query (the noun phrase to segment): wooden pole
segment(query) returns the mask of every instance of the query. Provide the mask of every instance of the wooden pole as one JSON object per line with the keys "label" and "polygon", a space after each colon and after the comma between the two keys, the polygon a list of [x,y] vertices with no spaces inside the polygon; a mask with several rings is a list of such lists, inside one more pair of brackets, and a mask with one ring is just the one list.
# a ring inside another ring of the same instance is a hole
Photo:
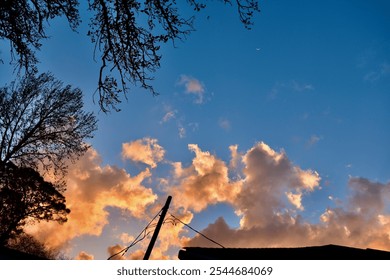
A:
{"label": "wooden pole", "polygon": [[172,198],[172,196],[168,196],[167,200],[162,210],[159,221],[158,222],[152,237],[150,241],[149,245],[145,253],[143,260],[148,260],[158,236],[160,229],[162,225],[167,212]]}

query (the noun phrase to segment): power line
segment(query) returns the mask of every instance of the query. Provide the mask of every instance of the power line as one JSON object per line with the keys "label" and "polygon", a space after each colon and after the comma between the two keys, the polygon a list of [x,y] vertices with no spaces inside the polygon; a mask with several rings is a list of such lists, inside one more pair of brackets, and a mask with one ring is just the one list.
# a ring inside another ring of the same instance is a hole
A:
{"label": "power line", "polygon": [[157,223],[152,224],[153,221],[159,216],[162,211],[162,208],[153,218],[148,224],[139,234],[133,241],[130,245],[116,253],[110,256],[108,259],[109,260],[116,256],[120,254],[123,254],[120,256],[124,256],[124,255],[130,248],[134,246],[138,243],[146,238],[152,231],[147,231],[148,229],[156,227]]}
{"label": "power line", "polygon": [[[151,220],[147,225],[139,234],[133,241],[130,245],[124,248],[118,252],[110,256],[108,259],[109,260],[118,255],[124,256],[130,248],[134,246],[146,238],[153,230],[150,230],[157,226],[157,223],[153,223],[153,222],[161,213],[163,209],[161,209]],[[163,224],[170,223],[174,225],[176,225],[176,221],[180,222],[182,224],[203,237],[213,243],[221,247],[221,248],[225,248],[224,246],[195,229],[188,224],[184,222],[169,212],[169,215],[173,218],[166,218],[163,222]]]}
{"label": "power line", "polygon": [[197,233],[208,240],[214,243],[222,248],[226,248],[224,246],[208,237],[195,229],[182,221],[181,220],[170,213],[169,213],[171,217],[175,220],[179,221],[181,223],[185,226],[189,228]]}

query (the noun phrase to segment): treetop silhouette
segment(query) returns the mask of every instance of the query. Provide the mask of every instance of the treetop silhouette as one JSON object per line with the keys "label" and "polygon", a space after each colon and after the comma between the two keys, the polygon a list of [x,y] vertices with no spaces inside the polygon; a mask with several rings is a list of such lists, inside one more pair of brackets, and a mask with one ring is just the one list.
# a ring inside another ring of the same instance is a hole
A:
{"label": "treetop silhouette", "polygon": [[7,86],[0,88],[0,166],[10,162],[21,167],[29,167],[46,171],[51,170],[58,174],[65,174],[67,164],[83,154],[88,148],[85,139],[93,137],[93,133],[97,127],[97,122],[94,115],[83,110],[82,92],[78,88],[73,88],[69,85],[65,86],[47,72],[38,76],[32,75],[25,76],[19,83],[14,82]]}

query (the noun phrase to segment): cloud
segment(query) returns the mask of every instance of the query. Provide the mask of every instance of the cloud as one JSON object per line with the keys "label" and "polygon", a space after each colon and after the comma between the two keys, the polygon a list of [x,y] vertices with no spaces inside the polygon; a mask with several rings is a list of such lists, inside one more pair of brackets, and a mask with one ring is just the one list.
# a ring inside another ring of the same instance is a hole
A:
{"label": "cloud", "polygon": [[321,140],[323,139],[323,137],[315,135],[311,135],[311,136],[306,143],[306,147],[309,148],[313,147],[315,145]]}
{"label": "cloud", "polygon": [[226,131],[229,131],[231,128],[231,124],[229,120],[224,118],[220,118],[218,122],[218,125],[223,129]]}
{"label": "cloud", "polygon": [[332,232],[337,236],[340,243],[358,247],[366,247],[390,250],[390,239],[388,233],[390,229],[390,215],[386,213],[385,205],[388,205],[390,197],[390,183],[384,184],[371,181],[365,178],[352,177],[348,183],[350,194],[345,206],[326,210],[320,218],[324,224],[322,228],[322,237],[325,238],[324,234]]}
{"label": "cloud", "polygon": [[272,100],[276,99],[280,94],[280,92],[282,92],[286,90],[290,91],[299,92],[304,92],[311,91],[315,89],[313,85],[308,83],[302,83],[295,80],[290,80],[292,81],[283,82],[279,82],[275,84],[269,92],[268,94],[268,98]]}
{"label": "cloud", "polygon": [[77,260],[94,260],[94,256],[83,251],[82,251],[74,258]]}
{"label": "cloud", "polygon": [[291,82],[290,87],[295,91],[299,92],[308,91],[314,90],[314,86],[310,84],[302,83],[298,83],[298,82],[294,80],[292,81]]}
{"label": "cloud", "polygon": [[[329,244],[336,244],[361,248],[373,248],[385,250],[390,250],[390,239],[388,233],[390,229],[390,215],[385,213],[389,201],[390,183],[385,184],[374,182],[364,178],[351,178],[348,184],[350,195],[348,200],[344,203],[343,207],[329,208],[322,214],[318,223],[311,223],[306,221],[300,216],[292,212],[287,211],[283,212],[275,211],[269,218],[272,222],[248,226],[235,229],[230,228],[222,217],[218,219],[201,232],[207,236],[211,236],[226,247],[290,247],[309,246]],[[185,246],[211,246],[208,242],[197,236],[188,242]],[[256,215],[261,215],[258,211]]]}
{"label": "cloud", "polygon": [[172,110],[167,112],[166,112],[161,122],[163,123],[167,122],[172,119],[175,118],[177,112],[176,110]]}
{"label": "cloud", "polygon": [[41,223],[28,228],[28,231],[33,234],[40,240],[45,241],[48,246],[57,247],[64,245],[69,241],[77,237],[84,235],[100,236],[104,227],[109,224],[109,213],[107,209],[108,206],[116,207],[125,211],[130,215],[139,219],[144,217],[144,209],[155,201],[157,197],[153,192],[153,190],[142,185],[143,181],[151,177],[150,169],[146,169],[135,176],[131,176],[123,169],[110,165],[102,166],[100,156],[94,149],[90,149],[76,164],[70,166],[67,178],[67,189],[65,193],[68,208],[72,210],[68,217],[68,221],[62,225],[55,223]]}
{"label": "cloud", "polygon": [[173,179],[172,186],[167,191],[173,195],[180,206],[187,210],[188,209],[196,212],[200,212],[209,206],[221,202],[232,202],[240,191],[240,182],[234,182],[229,179],[227,166],[224,162],[208,152],[203,151],[195,144],[191,144],[187,146],[195,155],[191,165],[184,168],[180,162],[173,163]]}
{"label": "cloud", "polygon": [[389,76],[390,72],[390,64],[389,64],[385,62],[380,65],[374,70],[368,73],[364,76],[364,80],[370,82],[375,82],[388,76]]}
{"label": "cloud", "polygon": [[140,162],[144,163],[148,165],[152,168],[156,167],[158,162],[162,161],[164,157],[165,151],[158,143],[157,139],[153,139],[146,137],[135,141],[122,144],[122,157],[125,159],[129,159],[136,162]]}
{"label": "cloud", "polygon": [[186,134],[186,130],[184,126],[180,124],[178,126],[178,130],[179,138],[185,138]]}
{"label": "cloud", "polygon": [[[223,216],[212,222],[201,232],[227,247],[287,247],[321,245],[330,243],[356,247],[390,250],[390,216],[388,212],[390,197],[390,183],[373,182],[365,178],[351,177],[347,186],[349,194],[344,201],[338,198],[329,197],[333,206],[323,210],[316,221],[304,219],[305,199],[320,188],[321,177],[315,170],[301,168],[291,161],[284,150],[276,151],[264,142],[259,142],[246,151],[240,151],[238,145],[229,146],[231,158],[226,162],[216,155],[202,149],[196,144],[189,144],[188,148],[193,156],[190,163],[153,160],[156,164],[166,164],[171,170],[157,178],[152,172],[156,170],[147,168],[132,177],[123,169],[110,165],[102,166],[100,155],[92,148],[75,164],[70,167],[68,177],[68,188],[66,192],[67,204],[71,211],[68,222],[62,225],[54,223],[41,223],[29,228],[29,232],[52,247],[58,247],[84,235],[101,236],[105,228],[109,233],[111,228],[105,227],[111,223],[108,207],[114,207],[123,211],[135,221],[145,221],[145,217],[154,217],[164,204],[167,195],[173,195],[173,200],[151,258],[158,259],[176,258],[179,248],[186,246],[215,246],[197,234],[194,238],[189,238],[189,229],[173,218],[170,213],[189,225],[194,217],[211,206],[220,204],[229,205],[240,221],[238,227],[232,229]],[[117,227],[111,237],[112,246],[107,249],[108,256],[118,252],[134,240],[135,232],[119,232]],[[123,256],[116,256],[121,259],[142,259],[148,244],[149,235],[144,241],[139,243]],[[145,138],[129,143],[141,143],[138,149],[142,155],[151,148]],[[159,196],[152,189],[142,185],[146,179],[151,184],[156,182]],[[94,257],[84,251],[79,253],[76,258],[81,260]]]}
{"label": "cloud", "polygon": [[385,202],[389,201],[390,195],[390,183],[386,185],[384,184],[369,181],[368,179],[362,178],[356,178],[352,177],[349,181],[349,186],[352,191],[352,195],[350,199],[350,203],[351,211],[354,211],[364,213],[364,215],[375,215],[381,213],[385,210]]}
{"label": "cloud", "polygon": [[127,257],[123,254],[122,253],[118,254],[120,252],[124,249],[126,248],[120,245],[116,244],[116,245],[108,247],[107,250],[108,256],[109,256],[111,260],[125,260],[126,258]]}
{"label": "cloud", "polygon": [[244,169],[243,168],[242,160],[243,156],[238,150],[238,145],[230,145],[229,148],[231,155],[231,159],[229,163],[229,166],[230,172],[237,174],[238,172],[240,177],[240,170]]}
{"label": "cloud", "polygon": [[185,87],[185,91],[187,94],[191,94],[195,95],[196,98],[194,102],[197,104],[201,104],[204,103],[204,97],[205,89],[204,85],[200,81],[195,78],[185,75],[181,75],[181,76],[178,83],[180,85],[184,85]]}
{"label": "cloud", "polygon": [[[319,187],[320,177],[315,171],[309,170],[302,170],[300,167],[293,165],[284,152],[285,151],[277,152],[261,141],[248,151],[243,157],[244,168],[243,172],[245,176],[244,183],[240,194],[234,204],[237,212],[242,216],[240,224],[244,228],[249,228],[255,226],[265,226],[274,222],[275,215],[280,214],[279,218],[283,218],[283,211],[303,208],[300,204],[301,196],[306,193],[312,192]],[[294,208],[289,207],[288,201]]]}
{"label": "cloud", "polygon": [[295,193],[295,194],[291,192],[287,192],[285,193],[290,203],[296,207],[296,208],[300,210],[304,210],[304,207],[302,205],[302,193]]}
{"label": "cloud", "polygon": [[169,105],[168,104],[164,104],[163,109],[164,115],[161,120],[160,123],[161,124],[168,122],[173,119],[175,119],[178,113],[178,110],[174,109]]}
{"label": "cloud", "polygon": [[121,243],[128,244],[130,243],[135,239],[134,236],[130,235],[127,233],[121,233],[119,237],[119,239],[123,242]]}

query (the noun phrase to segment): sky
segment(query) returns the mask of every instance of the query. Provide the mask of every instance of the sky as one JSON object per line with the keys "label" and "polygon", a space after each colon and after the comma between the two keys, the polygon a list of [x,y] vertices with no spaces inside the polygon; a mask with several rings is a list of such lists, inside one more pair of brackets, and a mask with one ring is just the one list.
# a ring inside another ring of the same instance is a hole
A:
{"label": "sky", "polygon": [[[93,59],[93,46],[86,35],[88,19],[86,11],[82,13],[83,22],[76,33],[71,31],[64,19],[52,21],[48,30],[51,38],[45,41],[38,55],[40,72],[50,71],[65,83],[80,88],[84,92],[85,109],[96,113],[99,123],[94,138],[88,140],[92,147],[78,162],[70,165],[65,196],[71,212],[67,224],[39,223],[25,229],[49,246],[61,248],[68,257],[79,259],[104,259],[129,245],[164,205],[168,195],[173,197],[169,213],[226,247],[288,247],[333,244],[363,248],[390,250],[390,73],[390,3],[386,1],[291,1],[276,1],[260,1],[261,12],[254,17],[254,24],[249,31],[240,23],[235,8],[211,0],[207,9],[196,15],[195,30],[184,42],[169,43],[163,46],[161,66],[154,74],[153,85],[160,95],[153,97],[150,93],[135,86],[119,106],[120,112],[102,113],[93,99],[98,77],[99,66]],[[157,259],[175,259],[179,249],[185,246],[217,246],[168,216],[151,257]],[[4,85],[13,79],[7,43],[1,41],[0,83]],[[142,258],[149,241],[147,237],[119,258],[133,259]]]}

